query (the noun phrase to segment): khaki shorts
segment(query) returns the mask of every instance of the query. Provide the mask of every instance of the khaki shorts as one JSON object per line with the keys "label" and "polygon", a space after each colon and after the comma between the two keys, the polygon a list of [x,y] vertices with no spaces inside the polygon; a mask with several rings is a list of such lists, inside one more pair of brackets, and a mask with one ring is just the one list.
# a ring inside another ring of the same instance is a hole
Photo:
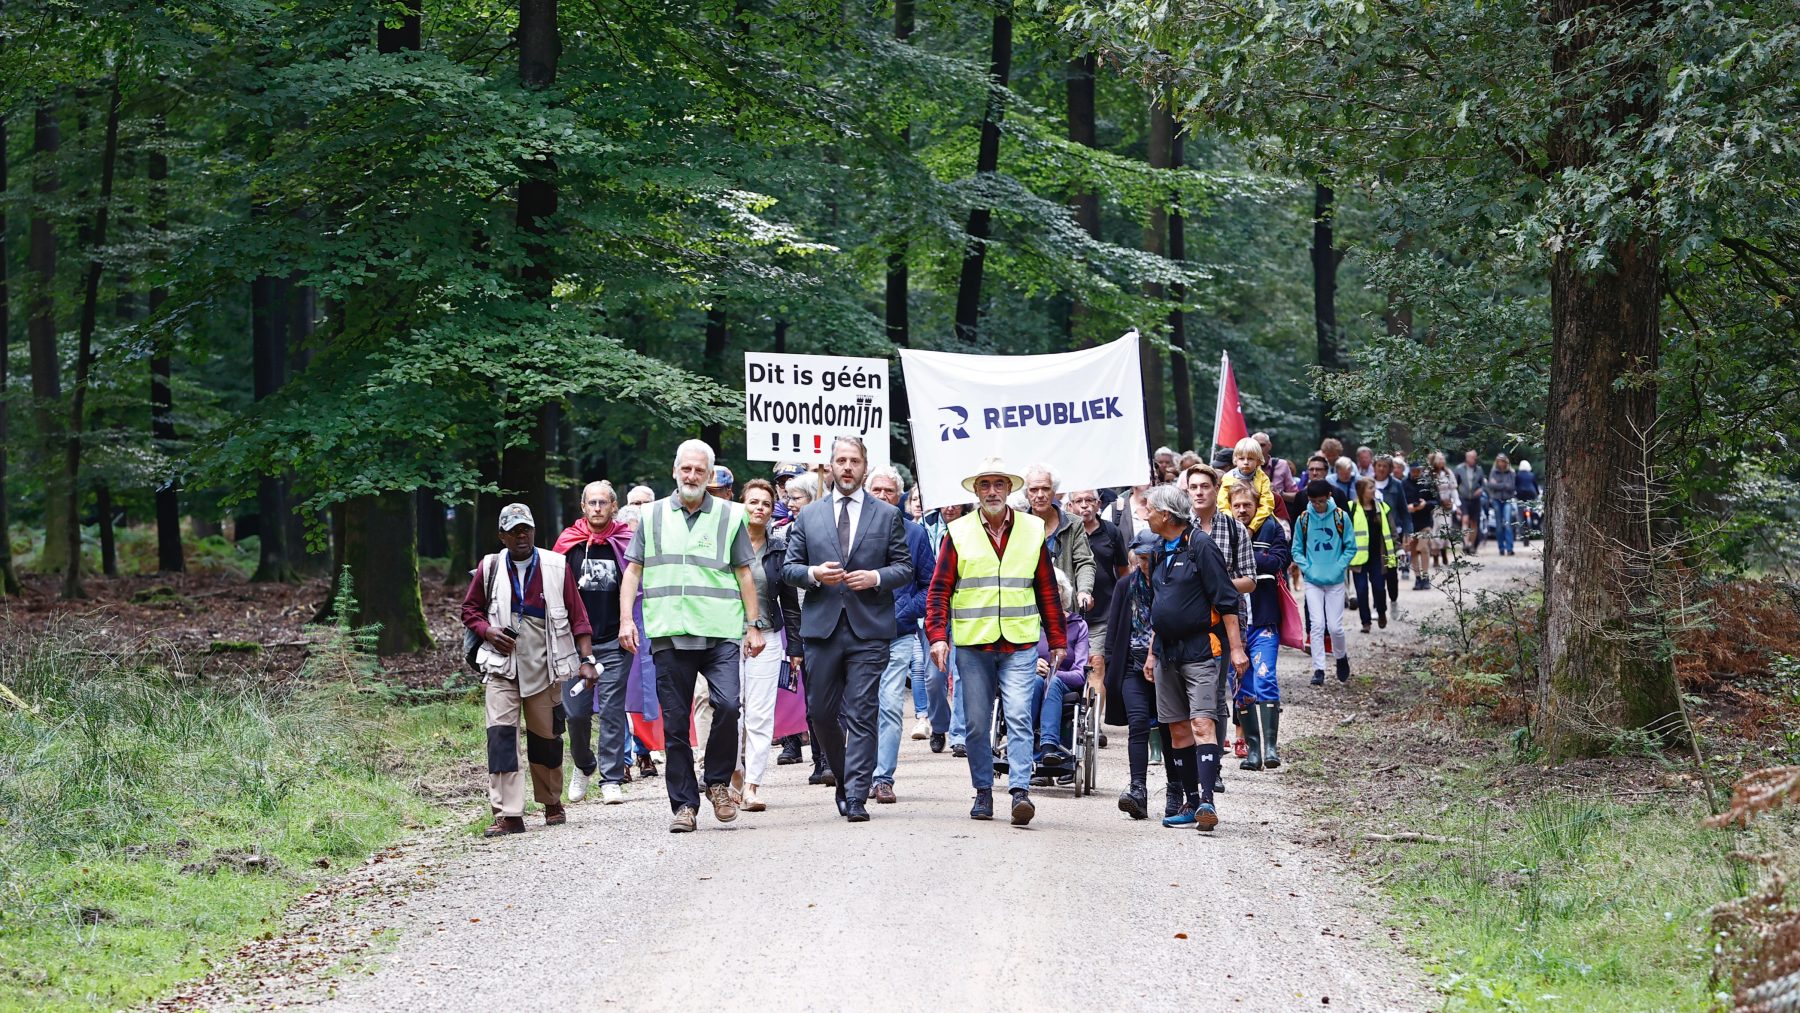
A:
{"label": "khaki shorts", "polygon": [[1200,718],[1222,721],[1220,701],[1224,699],[1220,659],[1214,658],[1209,660],[1166,665],[1157,661],[1155,686],[1158,720],[1163,725],[1173,725]]}

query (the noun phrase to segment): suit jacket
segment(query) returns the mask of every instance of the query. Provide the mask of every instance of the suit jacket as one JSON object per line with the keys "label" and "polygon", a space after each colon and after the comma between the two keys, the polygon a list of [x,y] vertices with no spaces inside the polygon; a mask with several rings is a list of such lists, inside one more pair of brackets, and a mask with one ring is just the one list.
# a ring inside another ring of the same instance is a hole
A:
{"label": "suit jacket", "polygon": [[[834,631],[841,617],[847,617],[852,631],[858,638],[892,640],[896,632],[894,591],[913,580],[914,569],[899,509],[865,492],[848,560],[840,554],[833,498],[830,494],[805,507],[785,531],[787,543],[783,580],[793,586],[807,589],[801,609],[801,632],[803,637],[826,638]],[[846,571],[873,570],[880,576],[878,587],[857,593],[844,585],[814,586],[808,568],[831,561],[840,562]]]}

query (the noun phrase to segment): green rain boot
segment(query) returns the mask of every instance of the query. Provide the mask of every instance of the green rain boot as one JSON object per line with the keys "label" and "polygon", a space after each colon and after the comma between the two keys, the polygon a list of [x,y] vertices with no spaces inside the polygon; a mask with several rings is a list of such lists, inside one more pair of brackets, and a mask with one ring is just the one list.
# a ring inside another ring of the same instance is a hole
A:
{"label": "green rain boot", "polygon": [[1252,702],[1240,710],[1242,731],[1247,750],[1246,757],[1240,761],[1240,770],[1259,771],[1264,769],[1262,746],[1262,705],[1257,702]]}
{"label": "green rain boot", "polygon": [[1257,722],[1262,730],[1263,768],[1270,770],[1278,769],[1282,762],[1277,752],[1280,706],[1278,702],[1259,702],[1256,706]]}

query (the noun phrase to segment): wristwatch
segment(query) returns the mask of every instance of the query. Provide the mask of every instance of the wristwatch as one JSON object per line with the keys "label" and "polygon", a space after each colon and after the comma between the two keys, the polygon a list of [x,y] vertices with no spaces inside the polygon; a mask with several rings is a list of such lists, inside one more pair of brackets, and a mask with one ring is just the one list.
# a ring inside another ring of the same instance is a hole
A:
{"label": "wristwatch", "polygon": [[597,671],[601,667],[597,656],[593,655],[579,656],[579,661],[583,664],[592,665]]}
{"label": "wristwatch", "polygon": [[747,623],[747,628],[751,628],[759,630],[768,630],[772,628],[770,620],[765,617],[759,617],[755,620]]}

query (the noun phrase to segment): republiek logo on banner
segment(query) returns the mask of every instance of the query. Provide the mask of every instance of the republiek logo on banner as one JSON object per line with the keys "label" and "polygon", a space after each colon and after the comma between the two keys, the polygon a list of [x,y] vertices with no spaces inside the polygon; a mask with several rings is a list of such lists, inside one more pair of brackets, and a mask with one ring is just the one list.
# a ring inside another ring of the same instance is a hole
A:
{"label": "republiek logo on banner", "polygon": [[969,435],[965,427],[969,417],[966,409],[962,406],[949,405],[940,407],[939,411],[946,414],[940,420],[940,441],[947,441],[953,437],[957,439],[968,439]]}
{"label": "republiek logo on banner", "polygon": [[[1099,420],[1123,418],[1118,397],[1109,396],[1082,401],[1065,401],[1012,404],[982,408],[982,428],[989,430],[1054,425],[1073,425]],[[966,426],[969,419],[968,409],[959,405],[946,405],[938,408],[944,415],[939,419],[940,441],[970,438]]]}

